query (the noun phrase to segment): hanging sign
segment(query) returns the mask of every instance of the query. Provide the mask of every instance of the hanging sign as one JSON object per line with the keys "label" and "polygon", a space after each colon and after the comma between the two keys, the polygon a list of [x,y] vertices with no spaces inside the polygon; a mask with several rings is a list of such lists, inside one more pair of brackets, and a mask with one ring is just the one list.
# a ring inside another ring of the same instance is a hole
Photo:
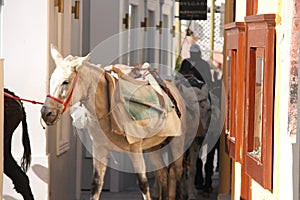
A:
{"label": "hanging sign", "polygon": [[207,18],[207,0],[179,0],[179,19],[182,20],[206,20]]}

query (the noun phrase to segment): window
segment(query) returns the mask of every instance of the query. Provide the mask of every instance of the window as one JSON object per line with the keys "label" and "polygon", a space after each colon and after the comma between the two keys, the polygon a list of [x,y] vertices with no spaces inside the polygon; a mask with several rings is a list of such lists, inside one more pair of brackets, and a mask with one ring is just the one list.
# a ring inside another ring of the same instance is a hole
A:
{"label": "window", "polygon": [[237,161],[241,161],[242,157],[242,150],[244,126],[244,115],[245,89],[244,77],[245,75],[245,58],[244,54],[245,48],[244,49],[245,27],[244,22],[234,22],[225,25],[226,43],[226,68],[225,85],[227,97],[226,118],[226,123],[227,143],[230,157]]}
{"label": "window", "polygon": [[273,118],[275,71],[275,62],[274,58],[275,52],[275,14],[264,14],[264,15],[245,16],[247,41],[246,45],[247,51],[246,78],[246,98],[245,129],[245,137],[244,141],[246,145],[246,173],[263,187],[272,191],[273,160]]}
{"label": "window", "polygon": [[[250,54],[252,54],[256,53],[256,55],[253,55],[254,58],[256,60],[255,67],[255,81],[254,94],[255,92],[254,99],[254,122],[253,127],[254,125],[253,138],[253,143],[249,147],[252,151],[248,154],[250,154],[254,157],[255,157],[259,160],[261,160],[262,135],[262,107],[263,95],[262,91],[263,91],[264,60],[264,50],[263,48],[259,48],[255,49],[251,48],[253,49],[250,49]],[[251,58],[253,56],[252,55],[250,55]]]}

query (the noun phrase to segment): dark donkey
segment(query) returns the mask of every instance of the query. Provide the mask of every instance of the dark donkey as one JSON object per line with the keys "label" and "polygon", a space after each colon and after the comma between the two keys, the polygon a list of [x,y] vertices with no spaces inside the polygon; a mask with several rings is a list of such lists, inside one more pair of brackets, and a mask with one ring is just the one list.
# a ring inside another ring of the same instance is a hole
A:
{"label": "dark donkey", "polygon": [[[16,191],[22,195],[24,200],[34,200],[33,195],[29,183],[29,179],[26,174],[26,172],[30,165],[31,159],[31,155],[30,140],[29,140],[27,124],[26,119],[26,114],[23,106],[21,101],[17,99],[15,94],[7,89],[4,89],[4,150],[4,172],[12,181],[15,187]],[[20,123],[22,121],[22,127],[23,131],[22,140],[24,151],[23,156],[21,160],[21,168],[17,163],[13,157],[11,153],[11,145],[13,133]]]}

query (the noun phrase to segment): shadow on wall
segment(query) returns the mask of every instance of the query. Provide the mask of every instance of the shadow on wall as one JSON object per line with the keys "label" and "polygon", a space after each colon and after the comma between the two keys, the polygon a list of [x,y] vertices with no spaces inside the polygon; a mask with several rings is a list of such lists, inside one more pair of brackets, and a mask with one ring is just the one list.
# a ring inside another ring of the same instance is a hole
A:
{"label": "shadow on wall", "polygon": [[7,195],[3,195],[3,200],[18,200],[13,197],[8,195]]}
{"label": "shadow on wall", "polygon": [[49,183],[48,176],[48,168],[45,167],[41,165],[37,164],[36,164],[32,166],[32,170],[39,179],[46,183]]}

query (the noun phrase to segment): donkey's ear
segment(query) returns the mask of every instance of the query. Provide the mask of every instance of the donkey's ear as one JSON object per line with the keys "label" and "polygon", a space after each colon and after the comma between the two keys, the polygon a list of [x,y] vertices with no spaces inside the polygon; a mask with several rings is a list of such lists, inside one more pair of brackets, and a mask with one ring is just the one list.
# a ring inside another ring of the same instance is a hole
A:
{"label": "donkey's ear", "polygon": [[91,53],[87,54],[84,58],[83,56],[82,64],[83,64],[87,63],[90,59],[91,57]]}
{"label": "donkey's ear", "polygon": [[57,64],[63,60],[63,57],[59,52],[54,44],[51,44],[51,55],[56,64]]}
{"label": "donkey's ear", "polygon": [[91,54],[90,53],[84,57],[79,57],[78,60],[78,64],[77,62],[75,66],[74,66],[76,71],[78,71],[81,66],[84,65],[90,60]]}

